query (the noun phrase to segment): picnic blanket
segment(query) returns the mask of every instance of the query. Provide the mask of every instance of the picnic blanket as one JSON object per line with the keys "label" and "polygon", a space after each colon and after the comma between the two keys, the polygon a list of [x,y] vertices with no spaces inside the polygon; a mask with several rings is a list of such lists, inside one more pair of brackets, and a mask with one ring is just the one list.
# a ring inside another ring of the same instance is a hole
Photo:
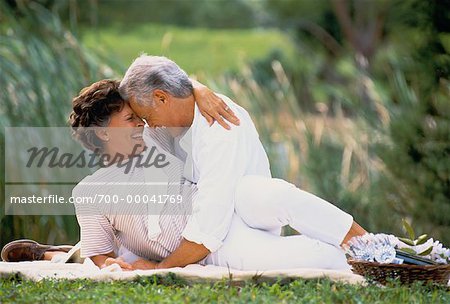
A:
{"label": "picnic blanket", "polygon": [[290,269],[263,271],[242,271],[211,265],[204,266],[197,264],[189,265],[183,268],[179,267],[167,269],[148,270],[123,271],[116,263],[100,270],[90,259],[85,259],[84,264],[76,263],[53,263],[49,261],[18,262],[14,263],[8,262],[0,262],[0,277],[8,277],[15,274],[22,278],[37,281],[44,279],[79,279],[83,278],[97,281],[114,280],[132,280],[144,276],[160,275],[164,276],[170,273],[173,273],[187,283],[213,282],[225,279],[237,284],[250,281],[257,282],[275,282],[279,280],[287,282],[294,279],[300,278],[307,279],[328,278],[334,281],[340,281],[351,284],[365,283],[364,278],[349,271],[341,271],[321,269]]}
{"label": "picnic blanket", "polygon": [[334,281],[340,281],[352,284],[364,283],[365,279],[361,276],[354,274],[349,270],[342,270],[342,271],[322,269],[276,269],[267,271],[242,271],[219,266],[192,264],[185,267],[177,267],[168,269],[123,271],[117,263],[101,269],[96,266],[91,259],[87,258],[81,263],[67,263],[71,257],[76,256],[79,252],[82,243],[78,242],[67,254],[60,254],[53,257],[52,261],[12,262],[0,262],[0,277],[8,277],[12,275],[16,275],[22,278],[37,281],[44,279],[89,279],[97,281],[114,280],[132,280],[139,277],[156,275],[165,276],[171,273],[182,279],[187,283],[208,282],[215,282],[225,279],[231,281],[236,284],[250,281],[257,282],[265,282],[288,281],[299,278],[307,279],[328,278]]}

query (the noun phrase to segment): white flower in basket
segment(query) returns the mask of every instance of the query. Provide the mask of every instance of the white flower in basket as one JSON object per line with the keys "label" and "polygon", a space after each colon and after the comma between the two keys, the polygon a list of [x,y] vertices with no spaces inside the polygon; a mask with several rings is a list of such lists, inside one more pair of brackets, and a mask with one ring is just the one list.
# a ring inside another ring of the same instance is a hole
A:
{"label": "white flower in basket", "polygon": [[428,239],[426,234],[419,236],[416,240],[414,231],[409,223],[403,220],[403,225],[410,238],[399,238],[393,235],[389,235],[381,233],[377,234],[368,233],[362,236],[355,237],[351,239],[345,249],[347,253],[355,260],[360,260],[385,264],[389,263],[402,264],[406,257],[408,263],[423,265],[430,264],[450,264],[450,249],[444,248],[442,244],[438,241],[434,241],[432,238]]}

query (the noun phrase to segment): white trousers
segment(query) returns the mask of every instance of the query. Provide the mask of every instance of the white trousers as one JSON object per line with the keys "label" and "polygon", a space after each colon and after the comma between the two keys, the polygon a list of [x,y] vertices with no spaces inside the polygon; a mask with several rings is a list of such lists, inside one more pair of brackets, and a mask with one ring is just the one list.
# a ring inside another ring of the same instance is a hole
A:
{"label": "white trousers", "polygon": [[[217,251],[210,254],[205,260],[206,264],[210,264],[244,270],[259,270],[303,268],[349,269],[344,253],[340,245],[351,226],[353,222],[352,216],[320,198],[302,190],[283,180],[258,176],[245,176],[240,181],[236,190],[235,203],[235,213],[232,220],[231,226],[222,246]],[[301,233],[301,235],[289,236],[280,236],[281,229],[284,225],[289,225]]]}

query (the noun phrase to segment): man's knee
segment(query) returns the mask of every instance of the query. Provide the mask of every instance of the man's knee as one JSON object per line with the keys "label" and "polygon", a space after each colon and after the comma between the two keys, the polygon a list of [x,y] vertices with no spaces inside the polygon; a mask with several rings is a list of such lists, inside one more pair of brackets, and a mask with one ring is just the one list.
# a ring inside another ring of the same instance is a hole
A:
{"label": "man's knee", "polygon": [[260,195],[261,188],[263,188],[268,178],[266,177],[253,175],[249,175],[241,178],[238,183],[236,188],[235,197],[235,206],[236,210],[251,206],[252,205],[261,200],[261,193]]}
{"label": "man's knee", "polygon": [[297,188],[292,184],[280,179],[266,177],[264,176],[249,175],[241,178],[237,185],[235,196],[235,204],[236,210],[252,208],[256,205],[259,206],[266,206],[271,203],[279,202],[284,196],[289,194],[289,192]]}

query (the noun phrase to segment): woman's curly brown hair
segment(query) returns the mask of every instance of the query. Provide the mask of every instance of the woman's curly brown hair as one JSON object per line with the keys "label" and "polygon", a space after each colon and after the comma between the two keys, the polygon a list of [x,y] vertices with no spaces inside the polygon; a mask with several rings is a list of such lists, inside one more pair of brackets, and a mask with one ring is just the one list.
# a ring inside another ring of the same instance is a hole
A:
{"label": "woman's curly brown hair", "polygon": [[72,135],[83,144],[83,146],[92,151],[99,153],[103,151],[103,142],[97,136],[93,127],[105,127],[109,124],[111,115],[122,110],[126,102],[121,97],[118,90],[119,85],[119,81],[105,79],[94,83],[80,91],[79,95],[72,99],[72,106],[73,110],[69,117],[69,123],[72,128]]}

